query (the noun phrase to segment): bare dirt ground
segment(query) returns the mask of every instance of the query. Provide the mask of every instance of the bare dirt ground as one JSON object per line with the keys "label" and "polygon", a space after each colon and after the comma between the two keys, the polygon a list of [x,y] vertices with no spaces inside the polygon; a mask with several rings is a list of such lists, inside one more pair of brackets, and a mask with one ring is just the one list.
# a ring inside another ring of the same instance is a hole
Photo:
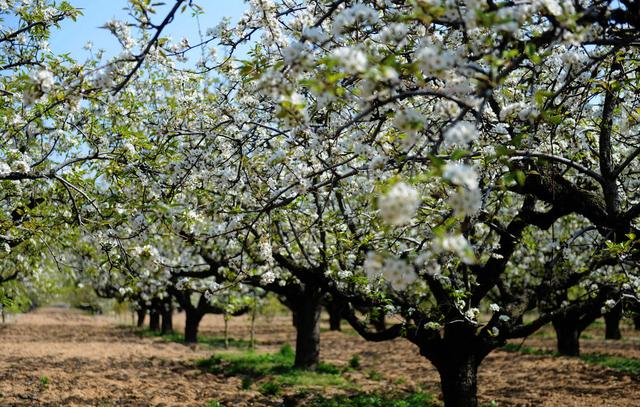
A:
{"label": "bare dirt ground", "polygon": [[[210,356],[214,350],[203,344],[194,348],[156,338],[141,337],[122,325],[125,321],[103,316],[90,316],[74,310],[49,308],[22,315],[0,328],[0,407],[71,407],[84,406],[107,407],[204,407],[209,400],[218,400],[226,407],[265,406],[279,406],[283,401],[277,397],[265,397],[253,388],[242,390],[241,379],[205,373],[193,366],[197,359]],[[633,407],[640,405],[640,381],[609,369],[570,358],[527,355],[495,350],[480,367],[479,390],[481,402],[488,403],[494,400],[501,406],[594,407],[598,406]],[[380,343],[368,343],[350,333],[323,332],[322,337],[322,360],[344,367],[353,355],[359,355],[361,368],[345,374],[362,391],[393,392],[410,391],[421,388],[439,395],[437,373],[433,367],[419,355],[416,348],[404,340]],[[597,352],[640,358],[640,334],[628,329],[623,332],[625,340],[616,342],[600,340],[598,328],[593,328],[582,343],[583,352]],[[258,351],[271,351],[294,339],[290,318],[277,317],[270,320],[259,320],[257,327]],[[221,317],[206,316],[201,328],[204,334],[221,335],[223,323]],[[249,339],[247,319],[238,318],[230,322],[231,337]],[[553,338],[544,333],[526,340],[525,346],[553,347]],[[183,320],[179,314],[174,325],[180,327]]]}

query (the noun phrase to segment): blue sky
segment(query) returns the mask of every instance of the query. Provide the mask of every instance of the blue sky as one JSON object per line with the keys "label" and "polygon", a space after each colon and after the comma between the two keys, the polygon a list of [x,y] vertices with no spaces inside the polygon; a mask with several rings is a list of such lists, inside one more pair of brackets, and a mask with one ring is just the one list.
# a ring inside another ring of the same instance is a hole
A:
{"label": "blue sky", "polygon": [[[127,13],[123,10],[127,4],[127,0],[70,0],[71,4],[83,10],[83,15],[75,22],[70,20],[63,23],[60,29],[53,32],[50,42],[51,49],[55,53],[70,53],[73,58],[81,58],[88,53],[82,47],[90,40],[94,45],[94,50],[104,48],[107,57],[117,54],[121,48],[113,36],[107,30],[98,28],[111,19],[127,20]],[[205,14],[199,17],[200,22],[203,33],[210,27],[214,27],[225,17],[231,17],[234,22],[240,17],[246,8],[244,0],[200,0],[195,2],[204,9]],[[170,35],[175,41],[187,36],[192,44],[199,42],[198,26],[196,20],[188,10],[183,14],[178,14],[175,19],[162,35]],[[165,0],[167,5],[159,7],[153,22],[161,23],[174,0]]]}

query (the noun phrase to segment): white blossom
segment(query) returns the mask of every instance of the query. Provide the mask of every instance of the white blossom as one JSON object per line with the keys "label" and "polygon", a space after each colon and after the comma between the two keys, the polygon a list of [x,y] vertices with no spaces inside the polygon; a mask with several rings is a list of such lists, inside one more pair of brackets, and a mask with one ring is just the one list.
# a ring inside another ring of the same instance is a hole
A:
{"label": "white blossom", "polygon": [[410,223],[415,215],[420,205],[421,201],[418,191],[413,187],[402,182],[398,182],[392,186],[390,190],[385,194],[379,197],[378,202],[378,206],[382,218],[385,223],[395,226],[401,226]]}
{"label": "white blossom", "polygon": [[366,54],[362,51],[353,47],[342,47],[334,50],[332,55],[345,70],[347,73],[354,74],[362,73],[366,71],[368,66],[368,62]]}
{"label": "white blossom", "polygon": [[455,214],[462,217],[473,216],[482,208],[482,194],[480,190],[476,188],[474,189],[459,188],[456,192],[451,195],[448,202],[454,210]]}
{"label": "white blossom", "polygon": [[465,146],[477,138],[478,132],[474,125],[472,123],[465,121],[461,121],[456,123],[444,132],[444,144],[447,146],[456,145],[461,146]]}
{"label": "white blossom", "polygon": [[0,177],[9,175],[11,172],[11,168],[6,162],[2,161],[0,161]]}
{"label": "white blossom", "polygon": [[443,172],[443,177],[455,185],[464,186],[470,189],[474,189],[478,188],[478,178],[477,174],[473,168],[463,164],[448,162],[445,166]]}

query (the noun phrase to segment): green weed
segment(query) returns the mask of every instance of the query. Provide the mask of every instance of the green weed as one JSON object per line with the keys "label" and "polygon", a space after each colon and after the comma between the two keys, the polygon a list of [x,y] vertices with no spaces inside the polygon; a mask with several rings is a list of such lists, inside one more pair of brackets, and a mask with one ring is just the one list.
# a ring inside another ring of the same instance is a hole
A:
{"label": "green weed", "polygon": [[311,407],[438,407],[439,405],[431,394],[420,392],[406,395],[399,395],[390,397],[385,395],[377,394],[362,394],[351,396],[341,396],[330,398],[325,398],[321,397],[311,402]]}
{"label": "green weed", "polygon": [[[241,376],[243,381],[243,388],[247,389],[254,383],[269,378],[270,382],[281,387],[309,388],[314,387],[334,387],[349,388],[350,386],[346,379],[342,377],[340,369],[333,365],[321,362],[315,370],[303,370],[294,368],[295,353],[290,345],[285,345],[277,353],[258,353],[251,350],[240,352],[220,352],[207,359],[202,359],[197,362],[198,367],[211,373],[229,376]],[[270,384],[260,390],[266,392],[275,390]]]}

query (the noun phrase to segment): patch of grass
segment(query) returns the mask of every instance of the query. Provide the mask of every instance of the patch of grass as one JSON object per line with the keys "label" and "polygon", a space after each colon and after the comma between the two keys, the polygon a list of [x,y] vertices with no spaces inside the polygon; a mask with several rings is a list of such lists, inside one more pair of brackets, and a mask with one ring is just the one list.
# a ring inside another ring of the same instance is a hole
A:
{"label": "patch of grass", "polygon": [[221,352],[206,359],[202,359],[197,362],[198,367],[212,373],[228,376],[242,376],[243,389],[248,389],[252,384],[268,377],[271,382],[262,384],[261,393],[275,391],[274,384],[280,388],[285,387],[306,388],[321,387],[319,388],[332,387],[350,388],[352,387],[346,379],[342,377],[340,369],[333,365],[321,362],[315,370],[301,370],[294,367],[295,354],[290,345],[285,345],[276,353],[258,353],[251,350],[240,352]]}
{"label": "patch of grass", "polygon": [[[640,359],[627,358],[595,353],[590,354],[584,354],[578,357],[582,360],[589,363],[604,366],[632,376],[640,378]],[[557,352],[553,351],[527,347],[521,347],[515,344],[506,344],[502,349],[513,352],[519,352],[525,354],[545,356],[560,356]]]}
{"label": "patch of grass", "polygon": [[547,356],[554,356],[558,354],[552,351],[530,347],[522,346],[516,344],[508,343],[502,347],[502,349],[511,352],[517,352],[530,355]]}
{"label": "patch of grass", "polygon": [[380,381],[383,378],[381,374],[375,370],[373,369],[371,369],[367,371],[367,377],[372,380],[376,381]]}
{"label": "patch of grass", "polygon": [[360,359],[359,355],[355,354],[350,358],[349,363],[349,367],[353,369],[357,369],[360,368],[361,364],[360,363]]}
{"label": "patch of grass", "polygon": [[220,401],[214,400],[210,400],[206,405],[205,407],[224,407],[224,405],[219,402]]}
{"label": "patch of grass", "polygon": [[281,394],[282,390],[281,386],[277,383],[273,382],[265,382],[267,383],[263,383],[260,387],[260,393],[266,396],[276,396]]}
{"label": "patch of grass", "polygon": [[580,356],[581,359],[589,363],[597,364],[603,366],[628,374],[635,377],[640,377],[640,360],[594,353],[592,354],[587,354]]}
{"label": "patch of grass", "polygon": [[391,396],[376,394],[362,394],[351,396],[339,396],[331,398],[327,398],[321,397],[314,400],[310,403],[310,407],[438,407],[440,404],[436,402],[433,396],[428,393],[418,392],[412,394]]}
{"label": "patch of grass", "polygon": [[536,332],[531,336],[535,337],[548,338],[555,338],[555,335],[548,331],[544,330],[541,330]]}
{"label": "patch of grass", "polygon": [[339,368],[332,364],[323,362],[320,362],[316,368],[315,370],[319,373],[330,374],[336,375],[341,373],[341,371]]}
{"label": "patch of grass", "polygon": [[[168,342],[185,343],[183,334],[176,332],[169,333],[164,335],[158,332],[145,329],[138,331],[139,335],[145,337],[158,337]],[[214,336],[198,335],[198,343],[208,345],[211,347],[220,348],[225,346],[224,337]],[[239,348],[250,348],[250,341],[242,339],[229,338],[228,343],[230,347]]]}

